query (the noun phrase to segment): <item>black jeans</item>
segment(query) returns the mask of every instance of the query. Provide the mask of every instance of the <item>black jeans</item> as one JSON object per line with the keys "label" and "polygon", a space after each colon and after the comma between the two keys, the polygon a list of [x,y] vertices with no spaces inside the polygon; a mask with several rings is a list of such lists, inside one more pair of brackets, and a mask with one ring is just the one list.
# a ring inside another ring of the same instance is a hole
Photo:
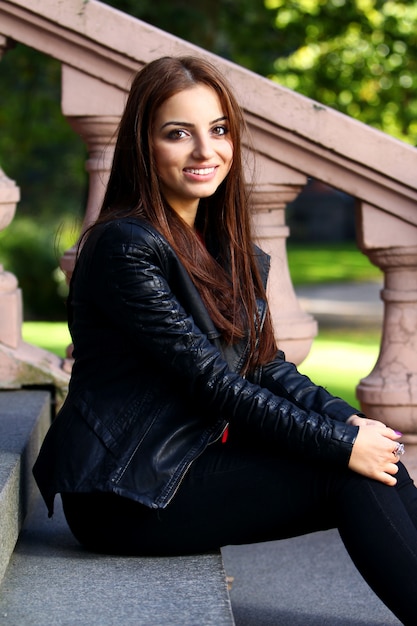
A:
{"label": "black jeans", "polygon": [[417,490],[403,465],[399,463],[398,484],[393,488],[365,478],[351,471],[274,453],[265,446],[251,442],[229,440],[225,445],[218,443],[209,447],[190,469],[176,495],[165,510],[153,510],[128,499],[111,494],[62,494],[65,515],[71,530],[79,541],[89,549],[107,552],[147,555],[163,555],[186,554],[209,551],[231,544],[243,544],[275,540],[336,527],[352,559],[364,578],[381,599],[403,623],[408,625],[417,624]]}

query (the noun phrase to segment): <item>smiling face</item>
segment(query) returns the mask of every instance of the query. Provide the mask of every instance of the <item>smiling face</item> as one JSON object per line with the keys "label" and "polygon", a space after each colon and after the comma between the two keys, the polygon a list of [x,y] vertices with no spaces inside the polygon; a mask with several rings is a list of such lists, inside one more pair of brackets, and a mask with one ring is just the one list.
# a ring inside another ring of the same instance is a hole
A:
{"label": "smiling face", "polygon": [[162,193],[168,203],[190,226],[194,226],[199,200],[212,195],[228,174],[233,160],[233,145],[229,133],[228,120],[222,108],[220,100],[216,92],[206,85],[198,84],[174,95],[166,100],[157,111],[152,132],[152,140],[154,156]]}

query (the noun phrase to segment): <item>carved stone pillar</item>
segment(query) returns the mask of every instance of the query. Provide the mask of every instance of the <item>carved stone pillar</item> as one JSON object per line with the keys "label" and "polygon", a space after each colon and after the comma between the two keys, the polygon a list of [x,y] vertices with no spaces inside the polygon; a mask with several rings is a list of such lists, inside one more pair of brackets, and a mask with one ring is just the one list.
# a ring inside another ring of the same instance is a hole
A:
{"label": "carved stone pillar", "polygon": [[265,184],[256,186],[252,193],[252,205],[254,216],[255,231],[261,248],[271,256],[271,265],[268,286],[268,297],[275,331],[279,347],[286,353],[287,359],[297,364],[301,363],[309,353],[312,342],[317,333],[317,323],[310,315],[302,311],[294,291],[289,272],[286,249],[286,240],[289,234],[289,229],[285,224],[285,206],[296,197],[303,185],[287,184]]}
{"label": "carved stone pillar", "polygon": [[[22,309],[22,298],[16,277],[0,265],[0,389],[12,389],[19,388],[25,385],[50,385],[54,387],[56,392],[55,400],[58,409],[66,394],[69,376],[62,371],[60,358],[37,347],[26,343],[22,339],[21,331],[23,318]],[[17,202],[19,198],[19,190],[15,183],[6,176],[0,168],[0,230],[5,229],[13,219]]]}
{"label": "carved stone pillar", "polygon": [[[21,292],[18,286],[18,281],[14,275],[4,270],[2,265],[0,265],[0,343],[13,348],[17,348],[21,340],[22,310],[22,301]],[[5,229],[12,222],[15,212],[16,206],[20,196],[19,189],[13,181],[7,177],[0,168],[0,231]]]}
{"label": "carved stone pillar", "polygon": [[371,261],[383,270],[385,278],[381,296],[384,302],[384,323],[379,357],[373,371],[361,381],[357,389],[357,394],[364,412],[370,417],[384,421],[388,425],[404,434],[404,440],[417,444],[417,246],[409,246],[370,250],[366,251]]}
{"label": "carved stone pillar", "polygon": [[[73,129],[78,133],[86,144],[88,149],[89,157],[86,163],[86,168],[89,174],[89,187],[87,204],[82,227],[82,233],[94,222],[98,215],[110,172],[116,136],[115,135],[120,118],[115,116],[67,116],[68,120]],[[68,278],[71,274],[75,263],[76,245],[62,255],[60,266]]]}
{"label": "carved stone pillar", "polygon": [[[88,159],[86,163],[86,168],[89,174],[89,187],[87,204],[82,227],[82,233],[95,221],[99,211],[110,171],[116,137],[116,132],[124,106],[126,92],[117,87],[79,69],[64,64],[62,66],[62,91],[61,106],[63,114],[77,134],[81,137],[88,149]],[[65,274],[70,277],[75,263],[76,245],[63,255],[60,265]]]}
{"label": "carved stone pillar", "polygon": [[[12,273],[5,271],[2,265],[0,265],[0,343],[12,348],[16,348],[21,341],[22,311],[22,298],[17,279]],[[0,167],[0,231],[5,229],[11,222],[15,214],[16,206],[20,198],[20,192],[14,181],[8,178]],[[14,46],[14,42],[0,33],[0,61],[7,50]]]}
{"label": "carved stone pillar", "polygon": [[[381,268],[384,274],[384,286],[381,292],[384,308],[383,328],[379,356],[372,372],[360,382],[357,388],[357,395],[363,411],[371,417],[380,419],[405,435],[404,440],[410,442],[417,443],[417,226],[375,206],[363,202],[357,206],[358,245],[374,264]],[[401,197],[399,195],[396,209],[401,209]]]}

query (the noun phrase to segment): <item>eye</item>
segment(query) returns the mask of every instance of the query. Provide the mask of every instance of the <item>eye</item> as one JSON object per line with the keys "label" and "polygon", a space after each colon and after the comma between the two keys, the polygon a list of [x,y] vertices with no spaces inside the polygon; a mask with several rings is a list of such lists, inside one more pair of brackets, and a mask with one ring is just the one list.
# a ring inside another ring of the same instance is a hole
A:
{"label": "eye", "polygon": [[185,130],[181,129],[174,129],[168,133],[167,138],[173,140],[178,140],[182,139],[187,136],[187,132]]}
{"label": "eye", "polygon": [[212,133],[215,135],[219,136],[223,136],[229,133],[229,130],[227,126],[223,125],[217,125],[212,129]]}

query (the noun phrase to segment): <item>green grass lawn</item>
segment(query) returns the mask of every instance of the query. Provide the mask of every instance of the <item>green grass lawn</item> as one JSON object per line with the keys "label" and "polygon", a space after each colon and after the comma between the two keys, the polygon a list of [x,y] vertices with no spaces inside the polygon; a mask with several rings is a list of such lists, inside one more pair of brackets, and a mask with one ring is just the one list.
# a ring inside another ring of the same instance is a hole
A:
{"label": "green grass lawn", "polygon": [[310,285],[331,282],[347,282],[380,280],[382,275],[381,270],[372,264],[367,257],[356,246],[354,242],[346,242],[334,244],[317,244],[313,245],[299,244],[293,244],[289,240],[287,254],[291,277],[294,285]]}
{"label": "green grass lawn", "polygon": [[71,342],[67,324],[66,322],[24,322],[22,331],[23,339],[27,342],[45,349],[61,357],[64,357],[66,348]]}
{"label": "green grass lawn", "polygon": [[316,383],[325,387],[333,394],[341,397],[354,406],[359,406],[354,393],[359,380],[370,373],[377,359],[379,351],[380,333],[374,330],[323,329],[315,339],[309,354],[305,360],[299,367],[300,371],[308,376]]}

